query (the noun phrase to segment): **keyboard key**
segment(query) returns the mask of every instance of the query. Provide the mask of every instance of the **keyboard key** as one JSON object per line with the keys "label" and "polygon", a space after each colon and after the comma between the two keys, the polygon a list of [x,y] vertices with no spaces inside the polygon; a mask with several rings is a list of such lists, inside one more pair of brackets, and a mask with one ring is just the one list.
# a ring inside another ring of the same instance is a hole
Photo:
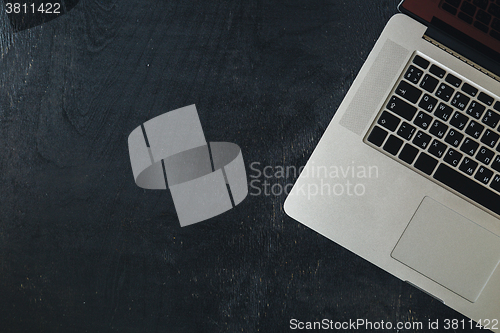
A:
{"label": "keyboard key", "polygon": [[367,140],[375,145],[380,147],[385,139],[388,133],[384,130],[381,128],[377,126],[375,126],[372,130],[372,131],[368,137]]}
{"label": "keyboard key", "polygon": [[456,8],[458,8],[461,2],[461,0],[444,0],[451,5]]}
{"label": "keyboard key", "polygon": [[488,6],[489,2],[488,0],[474,0],[473,3],[475,5],[480,8],[484,10],[486,10],[487,6]]}
{"label": "keyboard key", "polygon": [[476,179],[481,182],[485,184],[488,184],[490,180],[493,175],[493,172],[485,167],[484,166],[480,166],[477,171],[474,177]]}
{"label": "keyboard key", "polygon": [[447,3],[445,3],[442,5],[442,9],[452,14],[452,15],[456,15],[457,11],[458,10]]}
{"label": "keyboard key", "polygon": [[423,152],[421,152],[414,165],[417,169],[423,172],[428,175],[431,175],[436,166],[438,162],[439,161]]}
{"label": "keyboard key", "polygon": [[413,60],[413,64],[414,63],[424,69],[425,69],[429,66],[430,62],[421,57],[417,55],[416,55]]}
{"label": "keyboard key", "polygon": [[500,215],[500,206],[498,203],[500,199],[499,195],[471,179],[457,171],[444,164],[440,164],[433,176],[435,179],[439,181],[477,203],[494,212]]}
{"label": "keyboard key", "polygon": [[487,128],[481,139],[481,142],[492,148],[494,148],[499,138],[499,134],[496,133],[488,129]]}
{"label": "keyboard key", "polygon": [[476,122],[477,121],[472,120],[467,127],[465,131],[465,132],[471,136],[475,139],[479,139],[479,138],[481,134],[484,129],[484,126]]}
{"label": "keyboard key", "polygon": [[492,23],[491,25],[492,29],[494,29],[498,31],[500,31],[500,18],[495,18]]}
{"label": "keyboard key", "polygon": [[487,110],[482,120],[483,123],[493,128],[495,128],[498,123],[500,119],[500,115],[497,113],[493,111],[489,110]]}
{"label": "keyboard key", "polygon": [[428,149],[429,153],[439,158],[443,155],[447,147],[446,145],[442,143],[435,139],[434,139]]}
{"label": "keyboard key", "polygon": [[431,126],[431,127],[429,130],[430,133],[433,134],[439,138],[443,138],[443,137],[445,133],[448,128],[448,126],[440,121],[436,119]]}
{"label": "keyboard key", "polygon": [[452,128],[448,133],[448,134],[445,139],[445,143],[446,142],[454,146],[454,147],[458,147],[464,136],[464,135],[457,131]]}
{"label": "keyboard key", "polygon": [[444,158],[444,161],[455,167],[458,166],[459,162],[463,155],[457,151],[452,148],[449,148]]}
{"label": "keyboard key", "polygon": [[476,15],[476,20],[477,20],[482,23],[486,25],[489,25],[492,16],[484,11],[483,10],[479,10]]}
{"label": "keyboard key", "polygon": [[478,95],[477,99],[482,102],[489,106],[491,106],[493,103],[494,99],[490,96],[486,94],[483,92],[482,92]]}
{"label": "keyboard key", "polygon": [[406,122],[403,122],[399,128],[398,132],[397,133],[398,135],[406,140],[410,140],[414,133],[416,129],[415,127],[411,125]]}
{"label": "keyboard key", "polygon": [[434,113],[434,115],[443,120],[447,121],[451,115],[454,109],[449,106],[442,103],[440,103]]}
{"label": "keyboard key", "polygon": [[412,65],[411,65],[405,74],[405,79],[413,83],[413,84],[417,84],[422,76],[423,72],[423,71],[419,69]]}
{"label": "keyboard key", "polygon": [[478,21],[475,21],[473,25],[473,26],[482,31],[485,33],[488,33],[489,29],[489,27]]}
{"label": "keyboard key", "polygon": [[500,33],[495,30],[490,30],[490,36],[491,36],[496,39],[500,41]]}
{"label": "keyboard key", "polygon": [[494,159],[494,160],[491,166],[493,169],[499,172],[500,172],[500,155],[497,155]]}
{"label": "keyboard key", "polygon": [[497,101],[494,106],[494,109],[498,111],[500,111],[500,101]]}
{"label": "keyboard key", "polygon": [[465,14],[464,12],[459,12],[457,16],[458,16],[458,18],[469,24],[472,24],[473,20],[470,16]]}
{"label": "keyboard key", "polygon": [[471,139],[467,138],[466,137],[461,147],[460,146],[460,150],[471,156],[473,156],[479,146],[479,144]]}
{"label": "keyboard key", "polygon": [[461,130],[464,128],[468,120],[468,117],[457,111],[456,111],[452,117],[450,121],[450,124]]}
{"label": "keyboard key", "polygon": [[418,147],[422,149],[426,149],[429,144],[431,140],[431,136],[421,131],[418,131],[415,137],[412,142]]}
{"label": "keyboard key", "polygon": [[494,16],[496,17],[500,17],[500,6],[496,5],[492,3],[491,3],[488,9],[488,12]]}
{"label": "keyboard key", "polygon": [[429,126],[432,120],[432,117],[422,111],[420,111],[417,115],[413,123],[423,129],[427,129]]}
{"label": "keyboard key", "polygon": [[383,147],[383,149],[393,155],[396,155],[398,152],[404,141],[391,134],[387,140]]}
{"label": "keyboard key", "polygon": [[400,122],[400,119],[386,111],[383,111],[383,112],[379,118],[377,123],[391,131],[397,130],[396,129]]}
{"label": "keyboard key", "polygon": [[460,8],[462,12],[463,12],[472,17],[475,15],[476,10],[476,6],[468,2],[463,2]]}
{"label": "keyboard key", "polygon": [[413,103],[416,103],[420,97],[422,93],[422,91],[411,85],[405,81],[401,81],[396,89],[395,93]]}
{"label": "keyboard key", "polygon": [[446,71],[437,66],[433,64],[430,68],[429,71],[431,73],[435,75],[440,78],[443,78],[445,76],[446,72]]}
{"label": "keyboard key", "polygon": [[443,83],[441,84],[440,84],[435,94],[438,97],[442,99],[447,102],[451,97],[454,91],[455,90],[451,87]]}
{"label": "keyboard key", "polygon": [[467,157],[464,157],[463,161],[462,162],[459,167],[459,169],[470,176],[472,176],[478,165],[478,163]]}
{"label": "keyboard key", "polygon": [[445,80],[445,81],[449,83],[453,86],[457,88],[461,85],[462,82],[463,81],[451,74],[448,74]]}
{"label": "keyboard key", "polygon": [[490,150],[485,147],[481,147],[478,152],[476,156],[476,159],[486,165],[488,165],[491,161],[494,155],[494,152]]}
{"label": "keyboard key", "polygon": [[419,107],[429,112],[433,112],[432,111],[437,104],[437,99],[434,98],[427,94],[425,94],[422,98],[419,104]]}
{"label": "keyboard key", "polygon": [[418,149],[407,143],[406,143],[399,155],[399,158],[405,162],[409,164],[412,164],[415,158],[418,153]]}
{"label": "keyboard key", "polygon": [[479,90],[465,82],[462,87],[462,91],[473,97],[475,97],[478,91]]}
{"label": "keyboard key", "polygon": [[423,79],[421,83],[420,82],[420,87],[431,93],[434,91],[439,82],[438,79],[437,79],[432,76],[428,74],[426,74]]}
{"label": "keyboard key", "polygon": [[466,107],[470,100],[470,98],[464,94],[459,91],[457,91],[451,101],[450,104],[455,107],[463,111]]}
{"label": "keyboard key", "polygon": [[[493,162],[491,166],[494,169],[500,172],[500,155],[496,155],[493,160]],[[498,147],[497,150],[498,152]]]}
{"label": "keyboard key", "polygon": [[417,108],[399,98],[395,96],[392,96],[388,103],[386,107],[388,110],[392,111],[403,118],[410,120],[413,118],[417,110]]}
{"label": "keyboard key", "polygon": [[475,101],[472,101],[466,112],[470,115],[477,119],[481,119],[480,118],[483,113],[485,109],[485,106]]}
{"label": "keyboard key", "polygon": [[499,176],[498,174],[494,176],[490,185],[490,187],[494,189],[495,190],[500,192],[500,174]]}

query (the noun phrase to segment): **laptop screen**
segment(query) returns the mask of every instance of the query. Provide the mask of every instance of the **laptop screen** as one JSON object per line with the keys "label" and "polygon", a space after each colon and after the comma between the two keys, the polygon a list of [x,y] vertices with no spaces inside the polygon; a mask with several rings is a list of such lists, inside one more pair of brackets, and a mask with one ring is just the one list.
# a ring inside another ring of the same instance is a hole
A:
{"label": "laptop screen", "polygon": [[417,19],[428,26],[436,28],[442,31],[478,52],[498,63],[500,58],[500,1],[492,0],[405,0],[400,5],[400,10],[405,13]]}

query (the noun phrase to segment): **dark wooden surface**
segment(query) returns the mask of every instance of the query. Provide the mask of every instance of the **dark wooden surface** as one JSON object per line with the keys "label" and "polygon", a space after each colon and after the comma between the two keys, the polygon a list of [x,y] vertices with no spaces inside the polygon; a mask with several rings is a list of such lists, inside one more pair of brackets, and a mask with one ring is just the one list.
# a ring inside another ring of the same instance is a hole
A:
{"label": "dark wooden surface", "polygon": [[[3,16],[0,52],[0,332],[287,332],[291,319],[348,321],[361,318],[373,321],[408,322],[465,318],[437,301],[365,261],[286,216],[282,207],[286,195],[249,195],[243,203],[227,213],[196,225],[180,228],[169,192],[142,190],[134,184],[127,148],[127,135],[141,123],[159,114],[195,103],[208,141],[232,141],[241,147],[248,175],[256,175],[249,165],[301,167],[306,162],[388,19],[396,12],[397,0],[185,1],[149,0],[94,1],[82,0],[70,13],[31,29],[12,34]],[[297,178],[293,176],[269,179],[269,183],[284,186]]]}

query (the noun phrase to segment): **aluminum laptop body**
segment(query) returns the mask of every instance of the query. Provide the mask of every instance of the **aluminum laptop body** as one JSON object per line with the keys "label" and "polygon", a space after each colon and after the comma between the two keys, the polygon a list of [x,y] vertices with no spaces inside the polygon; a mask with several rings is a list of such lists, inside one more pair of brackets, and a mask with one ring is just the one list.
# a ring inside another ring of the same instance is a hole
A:
{"label": "aluminum laptop body", "polygon": [[[431,26],[404,14],[396,14],[389,21],[287,198],[284,207],[288,215],[379,267],[423,290],[462,314],[478,322],[490,321],[489,329],[500,332],[500,205],[500,195],[492,178],[500,174],[493,161],[500,152],[497,135],[499,122],[496,118],[500,113],[495,107],[500,105],[500,83],[495,73],[450,49],[428,36]],[[485,194],[481,198],[472,199],[463,194],[470,192]],[[422,91],[418,97],[408,95],[416,87]],[[392,107],[399,104],[406,106],[394,113]],[[437,85],[433,89],[426,87],[428,81]],[[417,135],[429,141],[423,143]],[[439,147],[431,147],[435,140]],[[481,134],[473,130],[482,128]],[[480,113],[475,107],[484,108]]]}

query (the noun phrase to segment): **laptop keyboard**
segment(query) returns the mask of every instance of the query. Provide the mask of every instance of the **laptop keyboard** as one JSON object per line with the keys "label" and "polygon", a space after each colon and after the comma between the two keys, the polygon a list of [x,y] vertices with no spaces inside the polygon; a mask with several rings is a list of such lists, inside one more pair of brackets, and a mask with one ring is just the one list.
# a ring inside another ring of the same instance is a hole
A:
{"label": "laptop keyboard", "polygon": [[463,21],[490,35],[500,41],[500,0],[443,0],[441,3],[441,8],[446,11],[456,16]]}
{"label": "laptop keyboard", "polygon": [[405,68],[404,74],[397,82],[383,109],[379,112],[364,141],[435,182],[443,184],[500,216],[500,100],[463,77],[450,72],[443,66],[422,55],[414,55]]}

